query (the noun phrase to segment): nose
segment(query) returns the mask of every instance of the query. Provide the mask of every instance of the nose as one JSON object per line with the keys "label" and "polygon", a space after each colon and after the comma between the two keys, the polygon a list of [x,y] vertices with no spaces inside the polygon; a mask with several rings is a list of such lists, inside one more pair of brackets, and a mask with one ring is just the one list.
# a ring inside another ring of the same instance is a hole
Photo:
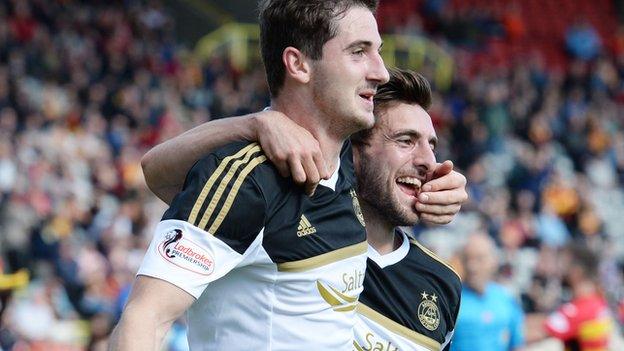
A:
{"label": "nose", "polygon": [[372,56],[368,79],[376,82],[379,84],[383,84],[389,81],[389,73],[387,69],[384,64],[383,59],[379,53],[375,52],[373,56]]}
{"label": "nose", "polygon": [[413,164],[423,176],[426,175],[427,179],[432,171],[436,168],[437,162],[435,155],[431,147],[427,141],[419,142],[418,147],[414,148],[413,157]]}

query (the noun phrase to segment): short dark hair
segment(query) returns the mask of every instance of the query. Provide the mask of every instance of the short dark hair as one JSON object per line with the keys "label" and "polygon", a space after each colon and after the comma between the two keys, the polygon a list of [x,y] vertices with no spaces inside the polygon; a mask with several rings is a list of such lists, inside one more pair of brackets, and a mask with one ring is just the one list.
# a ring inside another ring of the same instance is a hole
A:
{"label": "short dark hair", "polygon": [[600,264],[600,259],[598,255],[592,250],[586,246],[580,243],[574,243],[567,246],[566,250],[571,256],[572,260],[571,265],[579,267],[583,272],[584,277],[590,280],[594,280],[598,279],[599,270]]}
{"label": "short dark hair", "polygon": [[318,60],[322,58],[322,48],[325,43],[337,35],[336,19],[353,7],[358,6],[366,8],[375,14],[379,0],[261,0],[259,9],[260,37],[261,52],[270,92],[276,98],[285,81],[285,69],[282,59],[283,50],[291,45],[313,60]]}
{"label": "short dark hair", "polygon": [[[376,95],[374,97],[374,113],[377,119],[385,112],[388,107],[398,103],[416,104],[420,106],[425,110],[428,110],[432,102],[432,93],[430,83],[425,77],[418,73],[413,71],[396,68],[388,68],[390,78],[388,82],[378,87]],[[363,143],[370,137],[372,129],[367,129],[358,132],[351,136],[351,140],[355,143]]]}

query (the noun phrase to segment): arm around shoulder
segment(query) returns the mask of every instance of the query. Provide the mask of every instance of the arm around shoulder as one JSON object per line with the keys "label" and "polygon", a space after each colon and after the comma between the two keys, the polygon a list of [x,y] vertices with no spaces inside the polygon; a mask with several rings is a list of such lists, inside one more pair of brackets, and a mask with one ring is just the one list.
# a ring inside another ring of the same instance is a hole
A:
{"label": "arm around shoulder", "polygon": [[147,185],[153,193],[169,205],[173,198],[182,188],[187,173],[197,160],[209,153],[231,142],[245,140],[257,140],[257,120],[256,113],[244,116],[222,119],[208,122],[200,125],[154,147],[145,154],[141,160],[141,164]]}
{"label": "arm around shoulder", "polygon": [[214,150],[232,142],[246,140],[259,142],[267,156],[283,176],[292,176],[296,183],[305,184],[308,193],[313,193],[314,189],[321,178],[326,179],[330,176],[323,158],[318,141],[306,130],[280,112],[268,110],[239,117],[234,117],[207,122],[161,144],[154,147],[143,156],[141,163],[147,185],[152,192],[169,205],[173,198],[182,188],[187,173],[197,160]]}
{"label": "arm around shoulder", "polygon": [[125,307],[120,320],[111,337],[110,350],[160,350],[162,342],[172,323],[184,313],[195,300],[189,293],[168,282],[155,278],[139,275],[134,284],[128,301]]}

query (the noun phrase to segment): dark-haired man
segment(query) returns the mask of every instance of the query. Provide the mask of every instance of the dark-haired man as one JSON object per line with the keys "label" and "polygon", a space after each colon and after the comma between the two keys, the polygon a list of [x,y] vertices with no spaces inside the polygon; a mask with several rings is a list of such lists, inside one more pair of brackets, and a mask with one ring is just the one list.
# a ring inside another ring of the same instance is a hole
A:
{"label": "dark-haired man", "polygon": [[[374,16],[377,0],[265,0],[260,9],[261,47],[271,93],[271,107],[290,116],[317,139],[330,175],[311,199],[289,179],[283,178],[256,143],[232,143],[202,158],[191,170],[183,189],[174,199],[158,225],[111,343],[113,349],[132,350],[154,350],[159,348],[166,331],[174,320],[187,310],[190,349],[231,350],[345,350],[351,347],[356,302],[362,289],[361,282],[344,287],[345,276],[356,280],[364,275],[366,263],[366,234],[354,191],[355,182],[349,149],[345,142],[352,133],[373,126],[373,97],[378,86],[388,81],[388,73],[378,52],[382,44]],[[337,301],[334,292],[342,294]]]}
{"label": "dark-haired man", "polygon": [[431,92],[428,81],[419,74],[393,68],[390,72],[390,81],[379,88],[375,100],[376,123],[372,129],[362,131],[352,136],[355,169],[358,182],[358,194],[367,226],[368,256],[364,290],[360,297],[354,343],[356,350],[447,350],[450,343],[459,309],[461,283],[458,274],[449,266],[424,247],[401,231],[399,226],[414,226],[419,220],[419,213],[414,209],[415,199],[420,193],[420,188],[430,180],[436,165],[434,150],[438,141],[431,119],[426,111],[431,104]]}
{"label": "dark-haired man", "polygon": [[[427,185],[437,165],[433,151],[437,143],[437,137],[427,110],[431,103],[431,90],[425,78],[412,72],[392,68],[389,82],[379,87],[375,100],[375,127],[352,135],[355,169],[358,182],[358,195],[366,221],[368,248],[368,260],[365,278],[345,276],[345,285],[362,283],[364,287],[357,309],[358,315],[355,330],[354,349],[359,350],[439,350],[447,348],[452,336],[459,306],[460,282],[458,275],[452,269],[415,241],[408,238],[398,227],[415,225],[420,217],[413,205],[422,185]],[[191,153],[188,146],[193,138],[183,135],[151,151],[149,163],[159,163],[158,168],[151,164],[145,168],[150,187],[166,202],[166,186],[154,181],[157,177],[151,173],[155,169],[175,170],[185,166],[175,159],[165,158],[166,150]],[[206,123],[212,127],[210,135],[227,130],[223,123],[235,123],[232,119]],[[270,147],[283,138],[277,137],[264,142]],[[340,292],[325,291],[326,294],[341,298]],[[274,118],[281,117],[277,112],[263,112]],[[218,146],[209,137],[203,144]],[[304,222],[300,230],[305,231],[311,227]]]}
{"label": "dark-haired man", "polygon": [[308,197],[289,179],[280,177],[276,168],[265,162],[267,157],[258,145],[246,143],[229,144],[200,160],[190,172],[182,191],[176,196],[157,229],[113,340],[114,349],[156,349],[171,321],[188,309],[189,342],[192,349],[288,350],[296,349],[345,350],[352,347],[355,310],[365,270],[367,246],[363,220],[354,190],[355,184],[349,145],[344,143],[349,135],[373,125],[373,97],[378,86],[388,81],[388,74],[379,55],[381,43],[373,14],[377,1],[334,0],[271,0],[261,6],[261,43],[272,99],[271,107],[291,117],[317,140],[323,159],[315,161],[328,169],[329,179],[323,181],[313,197]]}

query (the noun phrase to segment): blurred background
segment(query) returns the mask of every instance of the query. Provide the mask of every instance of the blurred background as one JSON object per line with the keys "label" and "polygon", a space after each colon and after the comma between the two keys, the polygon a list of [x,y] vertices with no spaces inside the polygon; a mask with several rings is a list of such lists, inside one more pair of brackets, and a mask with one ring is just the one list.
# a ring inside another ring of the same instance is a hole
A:
{"label": "blurred background", "polygon": [[[141,156],[154,145],[207,120],[257,111],[270,103],[259,57],[255,0],[181,0],[143,1],[1,0],[0,5],[0,270],[0,346],[2,350],[102,350],[119,315],[155,225],[167,207],[147,190],[140,167]],[[381,0],[377,19],[385,40],[383,55],[387,65],[418,70],[432,82],[435,92],[430,112],[439,136],[438,160],[451,159],[468,180],[469,201],[450,226],[409,228],[424,244],[465,272],[460,255],[470,233],[486,233],[496,243],[496,269],[492,278],[511,292],[526,316],[526,344],[540,324],[530,324],[531,315],[548,315],[572,297],[559,259],[564,247],[575,241],[599,254],[598,283],[619,329],[624,317],[624,2],[612,0]],[[174,326],[166,342],[168,350],[186,350],[184,321]]]}

